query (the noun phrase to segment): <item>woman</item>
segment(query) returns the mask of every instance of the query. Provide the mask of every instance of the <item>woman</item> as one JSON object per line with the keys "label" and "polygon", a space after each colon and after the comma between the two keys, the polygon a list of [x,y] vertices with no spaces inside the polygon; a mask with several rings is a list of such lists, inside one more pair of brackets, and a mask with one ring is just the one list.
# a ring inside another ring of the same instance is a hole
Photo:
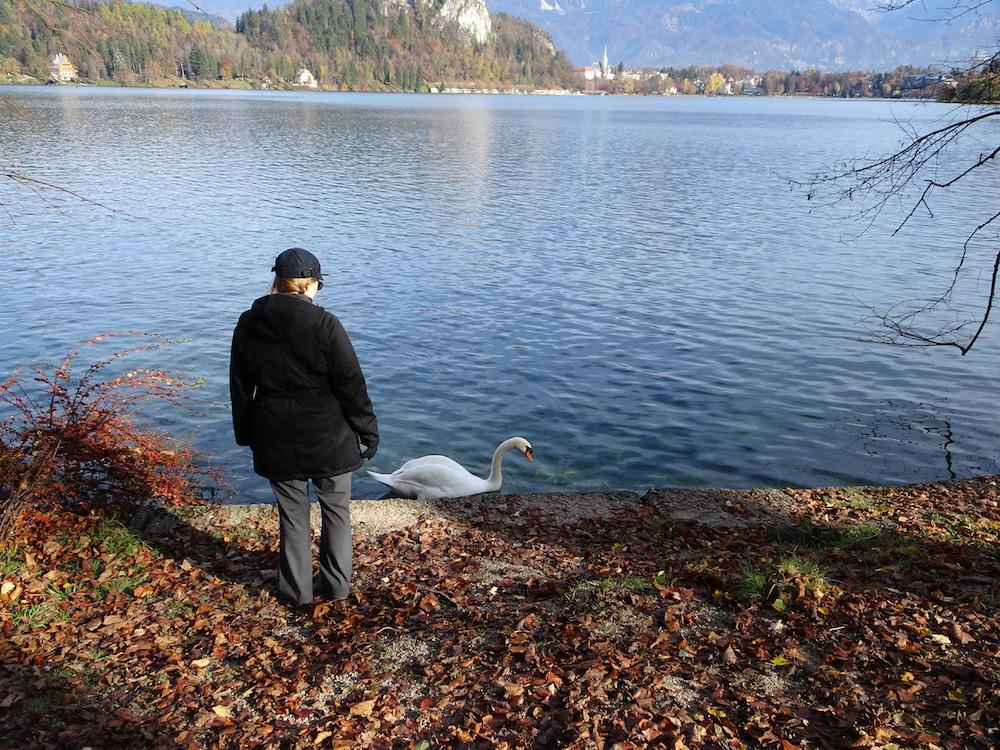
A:
{"label": "woman", "polygon": [[[339,319],[312,302],[324,283],[318,259],[306,249],[292,248],[281,253],[275,260],[272,293],[259,299],[240,318],[233,335],[230,368],[230,387],[234,431],[237,444],[251,447],[255,472],[269,480],[279,508],[280,536],[279,597],[297,607],[311,604],[315,585],[322,595],[341,600],[349,594],[352,560],[350,512],[351,473],[375,455],[379,439],[377,423],[367,391],[365,379],[348,336]],[[308,488],[311,479],[322,509],[319,579],[313,581]]]}

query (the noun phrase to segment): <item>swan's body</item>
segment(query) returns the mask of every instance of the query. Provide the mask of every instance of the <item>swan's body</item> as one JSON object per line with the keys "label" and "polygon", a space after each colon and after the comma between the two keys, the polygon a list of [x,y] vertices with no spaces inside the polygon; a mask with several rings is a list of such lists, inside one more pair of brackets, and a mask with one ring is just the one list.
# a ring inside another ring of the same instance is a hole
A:
{"label": "swan's body", "polygon": [[391,474],[382,474],[371,471],[366,472],[378,481],[408,496],[423,500],[465,496],[500,490],[502,482],[501,466],[504,453],[512,449],[520,450],[531,461],[533,457],[531,445],[525,438],[513,437],[500,444],[494,452],[489,478],[483,479],[473,475],[457,462],[443,455],[431,455],[409,460]]}

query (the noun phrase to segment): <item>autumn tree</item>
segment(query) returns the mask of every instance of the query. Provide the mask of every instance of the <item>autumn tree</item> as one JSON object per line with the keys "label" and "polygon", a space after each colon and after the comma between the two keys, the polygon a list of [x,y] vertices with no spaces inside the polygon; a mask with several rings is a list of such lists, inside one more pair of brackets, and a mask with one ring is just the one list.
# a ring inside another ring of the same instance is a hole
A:
{"label": "autumn tree", "polygon": [[[934,220],[938,199],[945,191],[977,198],[985,194],[989,199],[987,207],[968,227],[965,235],[953,242],[942,238],[941,249],[955,253],[955,264],[939,293],[928,299],[869,309],[876,327],[872,339],[904,347],[951,347],[965,355],[973,348],[988,325],[996,302],[1000,263],[1000,195],[983,191],[982,178],[996,174],[997,158],[1000,153],[1000,103],[990,100],[971,101],[923,129],[901,122],[903,137],[897,149],[884,155],[847,158],[802,183],[807,198],[827,206],[850,204],[852,217],[862,222],[862,233],[881,225],[876,221],[885,214],[892,219],[892,237],[902,232],[919,216]],[[948,22],[978,14],[988,4],[987,0],[952,0],[929,8],[917,0],[890,0],[877,6],[885,12],[896,12],[909,8],[926,12],[930,22]],[[1000,67],[1000,50],[971,61],[963,71],[966,79],[990,81]],[[976,272],[985,282],[973,291],[961,283]],[[975,156],[959,157],[959,147],[971,143],[980,145]],[[890,83],[879,79],[874,84],[884,92]]]}
{"label": "autumn tree", "polygon": [[721,73],[717,72],[713,72],[709,77],[705,85],[705,93],[709,95],[719,95],[724,91],[725,83],[725,79]]}

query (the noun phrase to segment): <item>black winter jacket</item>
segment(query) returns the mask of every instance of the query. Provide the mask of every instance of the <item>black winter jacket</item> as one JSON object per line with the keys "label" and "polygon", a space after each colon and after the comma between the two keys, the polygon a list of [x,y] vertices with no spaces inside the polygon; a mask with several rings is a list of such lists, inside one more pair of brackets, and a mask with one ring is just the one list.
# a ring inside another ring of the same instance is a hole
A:
{"label": "black winter jacket", "polygon": [[369,447],[378,444],[378,428],[360,365],[345,329],[337,318],[299,294],[274,294],[258,299],[240,318],[233,335],[230,368],[230,388],[234,432],[237,444],[252,447],[255,473],[275,481],[329,477],[358,469],[363,463],[358,441]]}

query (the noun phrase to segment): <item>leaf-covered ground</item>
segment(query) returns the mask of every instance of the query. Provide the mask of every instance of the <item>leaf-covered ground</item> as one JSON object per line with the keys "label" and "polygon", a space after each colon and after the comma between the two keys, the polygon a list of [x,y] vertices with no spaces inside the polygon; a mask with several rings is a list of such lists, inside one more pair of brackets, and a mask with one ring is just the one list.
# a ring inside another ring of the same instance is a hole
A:
{"label": "leaf-covered ground", "polygon": [[773,491],[653,491],[641,498],[630,493],[485,497],[436,503],[381,501],[355,502],[355,583],[348,603],[319,602],[309,611],[292,611],[272,598],[277,530],[273,508],[191,509],[125,523],[60,511],[32,517],[21,542],[0,551],[0,745],[7,747],[235,747],[781,748],[991,748],[1000,745],[1000,515],[996,477],[923,486]]}

